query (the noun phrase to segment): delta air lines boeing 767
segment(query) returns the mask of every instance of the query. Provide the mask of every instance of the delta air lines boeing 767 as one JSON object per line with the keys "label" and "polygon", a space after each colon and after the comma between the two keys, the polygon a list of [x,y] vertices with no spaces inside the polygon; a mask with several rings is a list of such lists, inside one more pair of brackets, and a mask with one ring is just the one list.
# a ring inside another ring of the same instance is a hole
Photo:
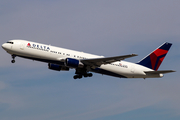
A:
{"label": "delta air lines boeing 767", "polygon": [[48,63],[48,65],[49,69],[59,71],[69,71],[69,69],[75,69],[75,74],[73,78],[75,79],[85,77],[92,77],[93,74],[91,72],[99,73],[101,74],[122,78],[158,78],[163,77],[163,74],[171,72],[175,72],[172,70],[158,70],[162,62],[169,50],[172,44],[167,42],[163,44],[151,53],[137,63],[133,63],[122,60],[132,57],[137,56],[136,54],[132,54],[112,57],[107,57],[90,54],[62,48],[43,44],[24,40],[11,40],[1,46],[3,47],[2,48],[9,53],[12,57],[12,63],[15,63],[15,58],[16,56],[24,58],[43,62]]}

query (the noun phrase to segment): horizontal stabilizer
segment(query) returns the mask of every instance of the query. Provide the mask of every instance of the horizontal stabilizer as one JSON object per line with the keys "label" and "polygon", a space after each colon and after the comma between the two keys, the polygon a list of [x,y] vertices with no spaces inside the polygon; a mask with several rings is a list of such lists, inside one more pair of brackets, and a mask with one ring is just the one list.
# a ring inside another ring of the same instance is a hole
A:
{"label": "horizontal stabilizer", "polygon": [[159,71],[144,71],[145,73],[154,74],[163,74],[172,72],[176,72],[177,71],[169,70],[161,70]]}

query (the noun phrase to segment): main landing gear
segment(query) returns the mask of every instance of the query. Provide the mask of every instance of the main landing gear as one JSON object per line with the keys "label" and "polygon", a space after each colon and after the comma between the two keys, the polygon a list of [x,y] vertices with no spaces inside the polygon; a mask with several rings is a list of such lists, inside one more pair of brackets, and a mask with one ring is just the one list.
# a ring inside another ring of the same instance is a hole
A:
{"label": "main landing gear", "polygon": [[73,77],[75,79],[80,79],[84,76],[85,77],[92,77],[94,75],[92,73],[88,73],[83,75],[82,74],[78,74]]}
{"label": "main landing gear", "polygon": [[17,56],[13,55],[12,54],[12,59],[14,59],[10,62],[15,63],[15,57]]}

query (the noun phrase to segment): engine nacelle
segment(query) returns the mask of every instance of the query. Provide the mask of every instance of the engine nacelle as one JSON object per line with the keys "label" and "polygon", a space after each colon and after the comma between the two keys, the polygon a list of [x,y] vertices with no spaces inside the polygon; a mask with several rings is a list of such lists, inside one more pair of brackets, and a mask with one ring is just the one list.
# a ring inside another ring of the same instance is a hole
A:
{"label": "engine nacelle", "polygon": [[79,60],[71,58],[66,58],[65,63],[66,66],[76,68],[83,68],[84,66],[84,64],[79,61]]}
{"label": "engine nacelle", "polygon": [[69,71],[69,68],[67,67],[65,67],[58,65],[50,63],[48,65],[49,69],[59,71],[63,70],[61,71]]}

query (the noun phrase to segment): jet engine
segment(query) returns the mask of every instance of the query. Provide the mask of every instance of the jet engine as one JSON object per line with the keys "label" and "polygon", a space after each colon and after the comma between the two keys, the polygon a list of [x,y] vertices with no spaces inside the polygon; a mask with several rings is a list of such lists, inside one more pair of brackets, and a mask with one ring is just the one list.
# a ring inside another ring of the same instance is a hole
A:
{"label": "jet engine", "polygon": [[52,70],[61,71],[61,70],[64,71],[69,71],[69,68],[64,66],[62,66],[55,64],[49,63],[48,66],[48,68]]}
{"label": "jet engine", "polygon": [[79,60],[71,58],[66,58],[65,63],[66,66],[74,68],[83,68],[84,66],[84,64],[79,61]]}

